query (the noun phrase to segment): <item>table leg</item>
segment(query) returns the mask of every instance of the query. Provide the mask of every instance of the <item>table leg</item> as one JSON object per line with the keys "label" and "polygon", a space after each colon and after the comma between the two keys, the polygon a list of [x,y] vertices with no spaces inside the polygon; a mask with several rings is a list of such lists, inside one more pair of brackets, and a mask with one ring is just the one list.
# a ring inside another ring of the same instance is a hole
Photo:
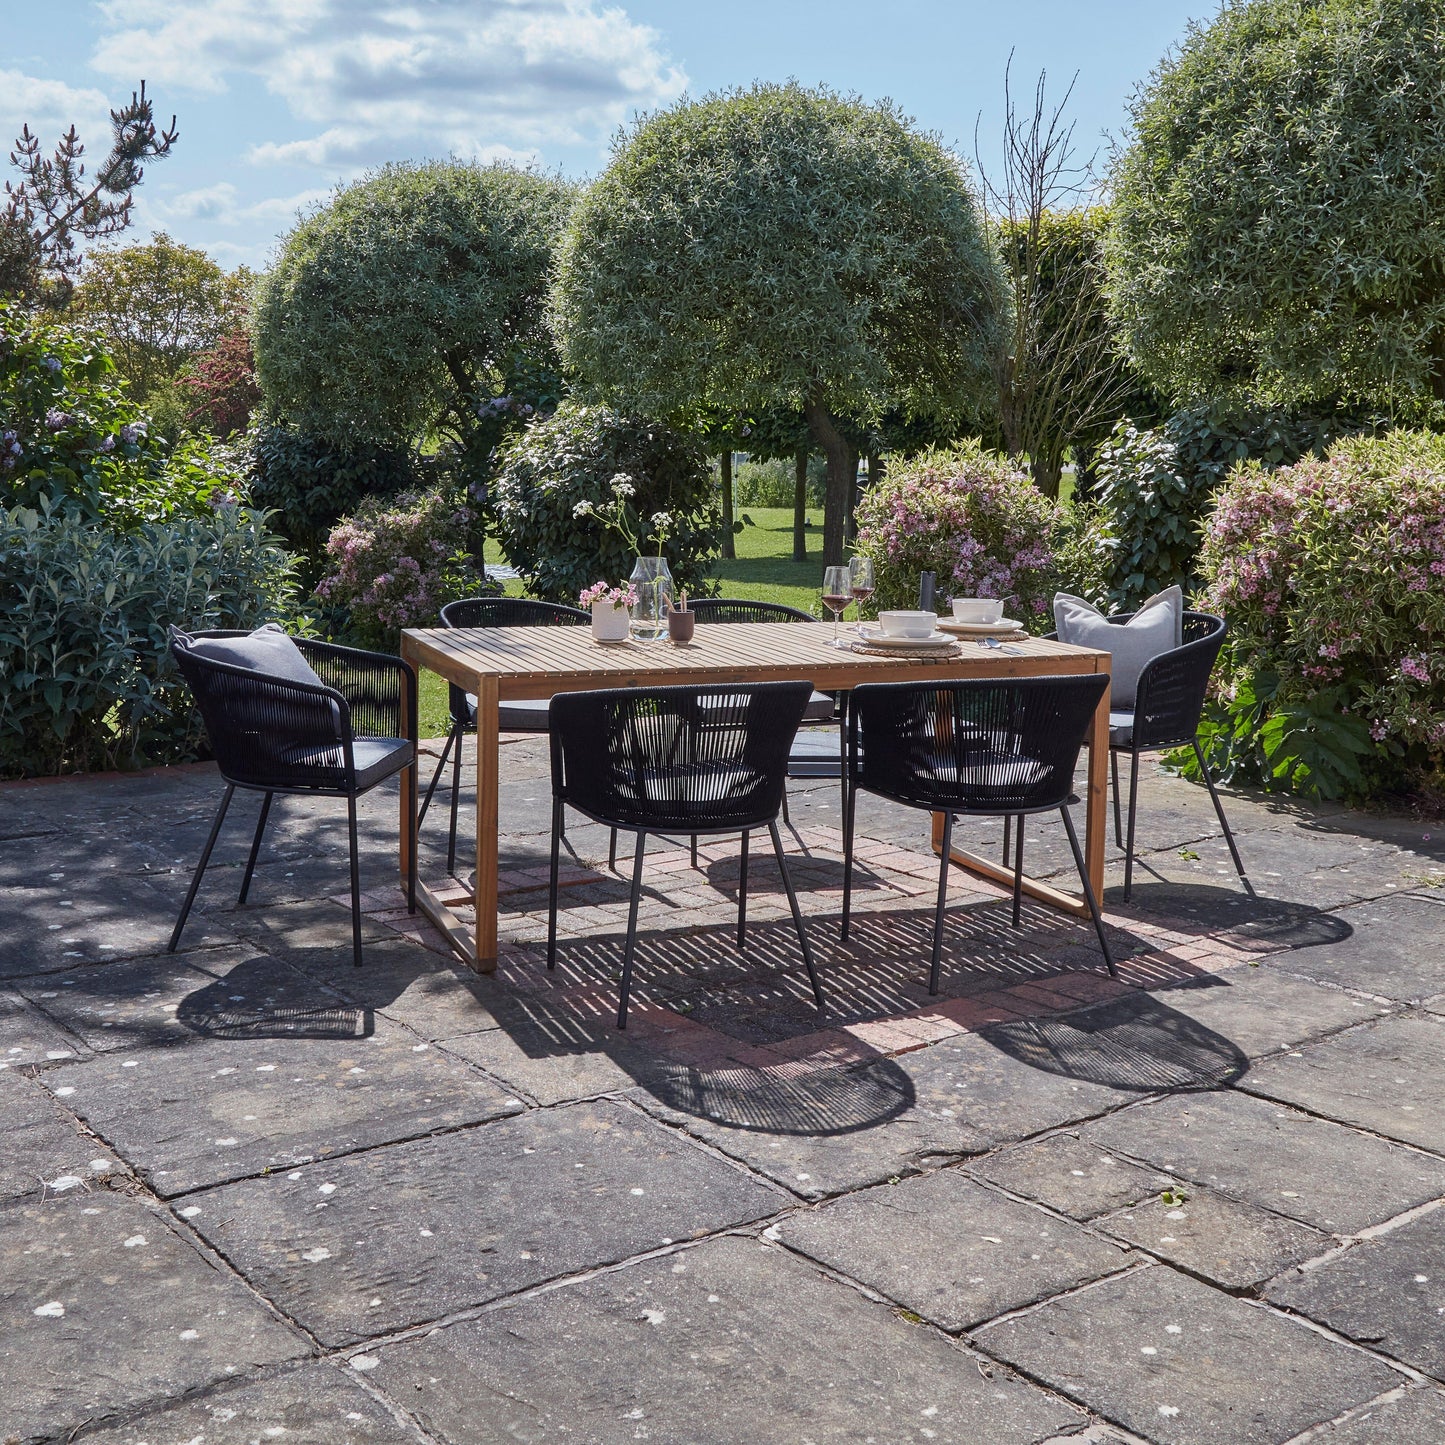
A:
{"label": "table leg", "polygon": [[475,970],[486,973],[495,972],[497,962],[499,731],[498,689],[495,677],[482,677],[477,696],[476,750],[476,824],[474,900],[475,906]]}
{"label": "table leg", "polygon": [[1084,848],[1085,866],[1095,897],[1102,908],[1104,896],[1104,865],[1106,838],[1107,792],[1107,773],[1109,758],[1109,726],[1110,692],[1106,689],[1093,718],[1088,739],[1088,754]]}

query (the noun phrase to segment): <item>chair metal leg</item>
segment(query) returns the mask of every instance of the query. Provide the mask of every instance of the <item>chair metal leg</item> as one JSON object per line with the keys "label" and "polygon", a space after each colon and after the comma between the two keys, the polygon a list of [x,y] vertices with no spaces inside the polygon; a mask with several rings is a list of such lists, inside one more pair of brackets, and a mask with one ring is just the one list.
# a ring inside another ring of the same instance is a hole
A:
{"label": "chair metal leg", "polygon": [[547,956],[547,966],[549,970],[555,969],[559,879],[559,855],[564,804],[557,798],[553,805],[551,838]]}
{"label": "chair metal leg", "polygon": [[1021,927],[1022,886],[1025,816],[1020,814],[1017,821],[1017,835],[1015,851],[1012,908],[1012,923],[1016,929]]}
{"label": "chair metal leg", "polygon": [[189,887],[171,937],[167,951],[172,953],[176,950],[184,927],[234,793],[234,785],[228,783],[213,821],[211,830]]}
{"label": "chair metal leg", "polygon": [[268,790],[264,796],[238,899],[238,904],[246,904],[253,875],[274,795]]}
{"label": "chair metal leg", "polygon": [[746,831],[742,833],[741,843],[740,866],[738,897],[738,914],[737,947],[741,953],[745,945],[747,884],[748,884],[749,835]]}
{"label": "chair metal leg", "polygon": [[787,791],[785,784],[782,800],[782,818],[785,825],[791,827],[791,822],[789,812]]}
{"label": "chair metal leg", "polygon": [[636,937],[636,929],[640,898],[642,873],[646,840],[646,834],[640,831],[637,836],[626,939],[620,990],[618,1028],[625,1030]]}
{"label": "chair metal leg", "polygon": [[417,821],[417,826],[419,829],[423,822],[454,745],[460,748],[461,724],[454,724],[445,741],[443,750],[423,799]]}
{"label": "chair metal leg", "polygon": [[347,798],[349,841],[352,920],[354,966],[360,967],[362,963],[361,910],[356,799],[354,795]]}
{"label": "chair metal leg", "polygon": [[690,839],[690,858],[691,866],[694,870],[698,868],[698,842],[697,835],[693,834]]}
{"label": "chair metal leg", "polygon": [[1202,750],[1196,737],[1192,743],[1201,773],[1207,786],[1228,847],[1238,875],[1243,879],[1246,875],[1232,832],[1229,826],[1218,794]]}
{"label": "chair metal leg", "polygon": [[854,829],[857,789],[853,787],[848,789],[845,795],[844,814],[844,871],[842,909],[840,933],[840,941],[847,941],[849,935],[854,844]]}
{"label": "chair metal leg", "polygon": [[841,806],[846,809],[849,798],[847,744],[849,696],[848,692],[839,692],[838,697],[839,754],[840,764]]}
{"label": "chair metal leg", "polygon": [[945,820],[940,861],[940,868],[931,957],[929,991],[930,995],[937,995],[939,985],[943,921],[946,902],[948,873],[951,863],[951,847],[954,815],[949,811],[945,816]]}
{"label": "chair metal leg", "polygon": [[609,849],[609,870],[616,872],[616,855],[617,842],[618,834],[617,829],[614,828],[610,830]]}
{"label": "chair metal leg", "polygon": [[460,794],[463,727],[459,723],[456,730],[456,746],[453,755],[453,768],[448,843],[448,861],[447,870],[449,875],[454,875],[456,864],[456,840]]}
{"label": "chair metal leg", "polygon": [[1117,750],[1111,749],[1110,754],[1113,800],[1113,813],[1115,830],[1116,846],[1122,849],[1123,845],[1123,831],[1121,817],[1120,788],[1117,758]]}
{"label": "chair metal leg", "polygon": [[407,789],[409,815],[412,819],[408,843],[408,882],[407,893],[408,913],[413,916],[417,911],[416,893],[417,889],[419,823],[417,819],[417,799],[419,780],[419,765],[415,757],[411,766],[406,771],[406,780],[404,785]]}
{"label": "chair metal leg", "polygon": [[1131,755],[1130,782],[1130,791],[1127,828],[1127,838],[1125,846],[1125,870],[1124,901],[1130,901],[1132,889],[1132,875],[1134,859],[1138,786],[1139,753],[1136,749]]}
{"label": "chair metal leg", "polygon": [[1012,815],[1005,814],[1004,819],[1004,828],[1002,858],[1003,866],[1008,867],[1011,859],[1012,843]]}
{"label": "chair metal leg", "polygon": [[1091,916],[1104,958],[1111,976],[1117,977],[1117,970],[1109,948],[1097,900],[1091,884],[1072,818],[1066,805],[1060,809]]}
{"label": "chair metal leg", "polygon": [[797,932],[805,965],[814,994],[817,1010],[821,1016],[825,1006],[824,998],[816,971],[801,912],[787,865],[777,824],[773,822],[769,826],[775,854]]}

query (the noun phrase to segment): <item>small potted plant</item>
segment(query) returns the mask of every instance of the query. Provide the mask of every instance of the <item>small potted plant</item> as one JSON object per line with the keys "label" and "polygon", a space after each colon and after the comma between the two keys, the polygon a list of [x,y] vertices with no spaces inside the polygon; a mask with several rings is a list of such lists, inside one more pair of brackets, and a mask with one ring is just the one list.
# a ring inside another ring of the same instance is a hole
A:
{"label": "small potted plant", "polygon": [[578,605],[591,611],[591,629],[593,640],[600,642],[618,642],[626,640],[629,634],[630,615],[628,609],[636,605],[638,599],[635,588],[629,583],[619,587],[611,586],[604,581],[598,581],[580,593]]}

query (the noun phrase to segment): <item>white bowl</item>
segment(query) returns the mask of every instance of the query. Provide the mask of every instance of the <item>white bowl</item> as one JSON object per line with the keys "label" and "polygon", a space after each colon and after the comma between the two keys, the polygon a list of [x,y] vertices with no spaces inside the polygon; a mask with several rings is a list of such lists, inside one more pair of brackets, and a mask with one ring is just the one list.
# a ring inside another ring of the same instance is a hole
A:
{"label": "white bowl", "polygon": [[984,598],[953,598],[952,603],[953,615],[956,621],[973,623],[996,624],[1001,620],[1003,609],[1002,601]]}
{"label": "white bowl", "polygon": [[931,636],[936,629],[937,615],[929,611],[900,611],[883,611],[879,613],[879,623],[884,634],[891,637],[922,638]]}

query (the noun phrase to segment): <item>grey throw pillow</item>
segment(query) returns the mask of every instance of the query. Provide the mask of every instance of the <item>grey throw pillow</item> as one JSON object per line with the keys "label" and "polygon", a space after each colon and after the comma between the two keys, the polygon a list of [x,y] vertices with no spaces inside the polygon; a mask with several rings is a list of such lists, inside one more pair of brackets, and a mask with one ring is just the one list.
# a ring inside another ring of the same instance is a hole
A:
{"label": "grey throw pillow", "polygon": [[1121,625],[1109,622],[1103,613],[1086,600],[1066,593],[1056,593],[1053,604],[1057,637],[1064,642],[1110,652],[1112,656],[1111,706],[1118,710],[1133,710],[1139,677],[1148,661],[1182,644],[1183,601],[1182,590],[1177,584],[1147,599],[1129,622]]}
{"label": "grey throw pillow", "polygon": [[244,668],[290,681],[318,686],[325,685],[306,660],[291,638],[276,624],[266,624],[243,637],[195,639],[178,632],[194,655]]}

